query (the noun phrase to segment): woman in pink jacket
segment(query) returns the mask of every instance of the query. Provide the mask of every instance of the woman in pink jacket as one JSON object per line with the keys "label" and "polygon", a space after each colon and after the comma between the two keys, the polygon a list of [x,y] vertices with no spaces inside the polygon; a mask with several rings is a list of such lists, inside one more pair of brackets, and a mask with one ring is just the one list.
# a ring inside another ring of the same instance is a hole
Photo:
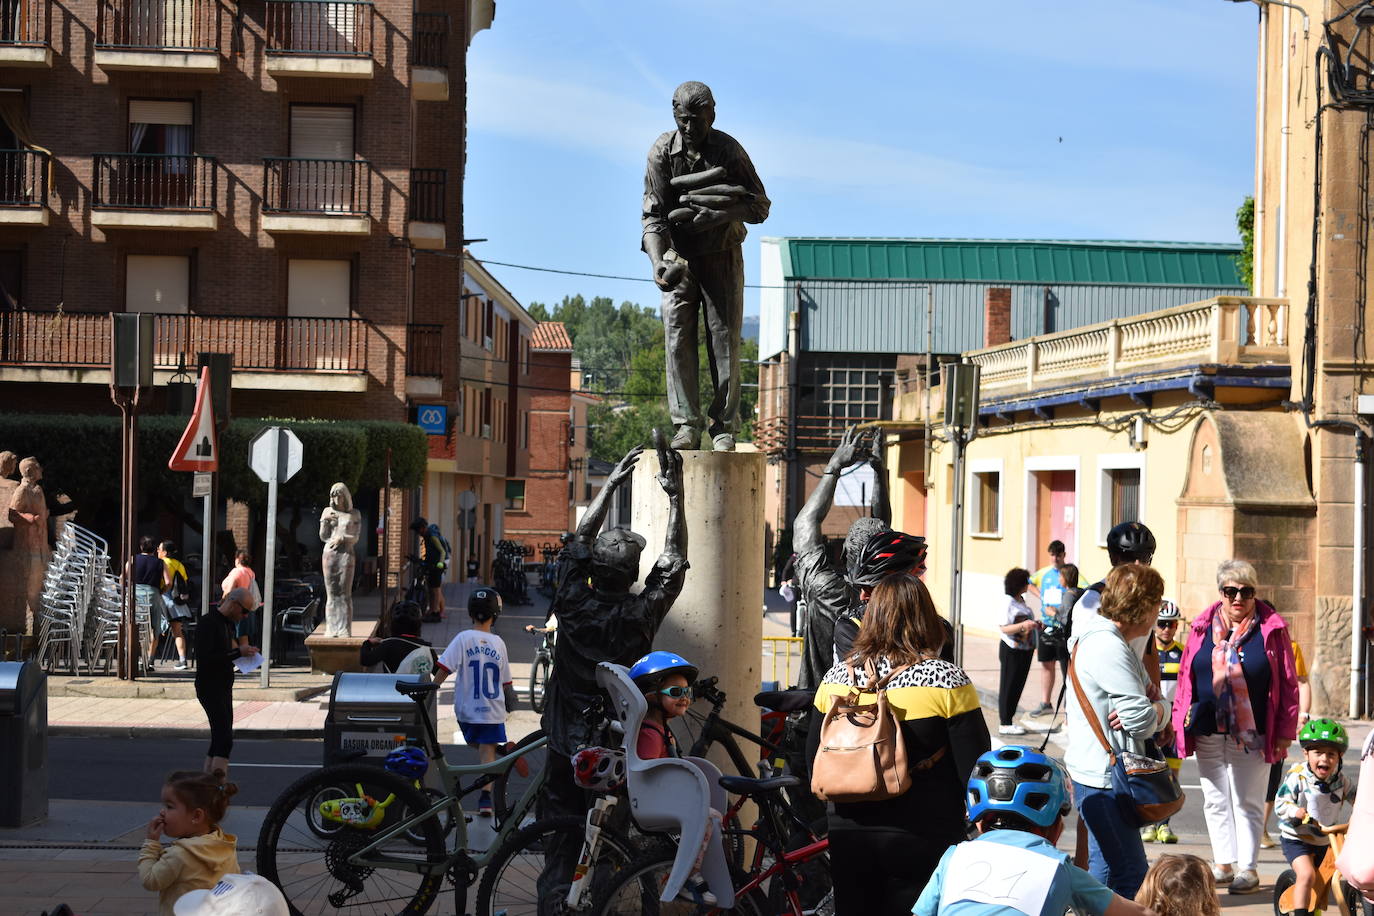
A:
{"label": "woman in pink jacket", "polygon": [[1256,598],[1257,575],[1250,563],[1231,559],[1218,567],[1217,578],[1221,599],[1192,621],[1181,662],[1172,716],[1180,757],[1196,754],[1204,799],[1204,812],[1214,854],[1213,872],[1218,884],[1229,884],[1231,894],[1252,893],[1260,887],[1256,867],[1264,810],[1266,785],[1270,764],[1284,760],[1289,744],[1296,738],[1299,700],[1291,636],[1284,619],[1269,604]]}

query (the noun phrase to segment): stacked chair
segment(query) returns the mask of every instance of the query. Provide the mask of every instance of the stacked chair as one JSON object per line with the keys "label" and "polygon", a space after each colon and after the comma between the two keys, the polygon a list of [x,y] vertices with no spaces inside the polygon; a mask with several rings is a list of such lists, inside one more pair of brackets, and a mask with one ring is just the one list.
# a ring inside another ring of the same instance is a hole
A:
{"label": "stacked chair", "polygon": [[109,554],[107,542],[88,530],[69,522],[62,529],[45,575],[37,623],[37,659],[51,670],[60,662],[69,666],[72,674],[79,674],[83,660],[89,667],[87,648],[87,628],[91,609],[97,598],[98,587],[107,577]]}

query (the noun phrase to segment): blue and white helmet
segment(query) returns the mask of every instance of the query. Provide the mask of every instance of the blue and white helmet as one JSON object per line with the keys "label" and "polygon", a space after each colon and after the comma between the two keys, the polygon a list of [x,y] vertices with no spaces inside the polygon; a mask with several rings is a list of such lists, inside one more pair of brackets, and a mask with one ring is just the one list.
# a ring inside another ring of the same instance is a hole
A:
{"label": "blue and white helmet", "polygon": [[639,659],[629,670],[629,676],[641,690],[655,689],[668,673],[681,673],[686,679],[689,685],[697,680],[698,668],[677,654],[665,651],[653,651]]}
{"label": "blue and white helmet", "polygon": [[1048,827],[1071,809],[1063,768],[1056,760],[1027,746],[1007,745],[985,753],[978,758],[967,785],[968,812],[970,820],[976,823],[985,815],[1003,813],[1016,814],[1038,827]]}

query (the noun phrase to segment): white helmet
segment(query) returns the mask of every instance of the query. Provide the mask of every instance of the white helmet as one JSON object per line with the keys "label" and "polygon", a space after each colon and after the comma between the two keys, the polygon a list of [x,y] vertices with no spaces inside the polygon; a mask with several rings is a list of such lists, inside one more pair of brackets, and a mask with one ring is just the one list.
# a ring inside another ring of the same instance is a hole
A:
{"label": "white helmet", "polygon": [[1176,621],[1181,620],[1181,613],[1176,603],[1170,599],[1165,598],[1161,602],[1157,619],[1160,621]]}

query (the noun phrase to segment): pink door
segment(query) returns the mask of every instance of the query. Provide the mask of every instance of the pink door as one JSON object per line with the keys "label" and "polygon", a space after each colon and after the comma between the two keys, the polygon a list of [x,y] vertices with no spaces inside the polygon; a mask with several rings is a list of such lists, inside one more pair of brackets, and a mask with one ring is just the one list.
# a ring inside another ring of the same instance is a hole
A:
{"label": "pink door", "polygon": [[1078,562],[1074,554],[1077,519],[1075,496],[1076,474],[1072,470],[1051,472],[1045,475],[1048,493],[1043,491],[1049,514],[1047,527],[1049,536],[1047,541],[1039,546],[1039,556],[1044,557],[1049,541],[1061,540],[1069,550],[1068,562]]}

